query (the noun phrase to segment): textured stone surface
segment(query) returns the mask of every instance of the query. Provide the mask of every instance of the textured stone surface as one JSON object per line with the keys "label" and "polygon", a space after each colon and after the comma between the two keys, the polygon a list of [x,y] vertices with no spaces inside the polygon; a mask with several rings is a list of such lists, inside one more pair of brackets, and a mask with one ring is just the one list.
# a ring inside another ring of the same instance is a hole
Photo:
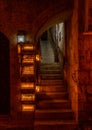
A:
{"label": "textured stone surface", "polygon": [[[4,33],[6,35],[10,42],[10,69],[11,73],[10,74],[11,82],[10,80],[11,86],[11,115],[12,113],[14,117],[15,116],[18,110],[18,99],[17,95],[19,94],[19,90],[15,89],[18,87],[19,89],[19,79],[17,61],[17,51],[16,47],[17,39],[16,37],[18,30],[25,30],[27,33],[27,40],[31,40],[32,37],[34,41],[38,40],[39,36],[48,28],[57,23],[65,20],[67,21],[68,19],[67,26],[68,29],[66,33],[67,38],[66,40],[67,60],[66,71],[64,72],[68,75],[66,75],[66,79],[68,79],[68,83],[71,88],[72,105],[74,110],[76,109],[76,114],[78,111],[78,109],[81,113],[86,111],[85,110],[87,107],[87,112],[90,112],[92,109],[92,56],[92,34],[80,34],[79,32],[79,42],[78,39],[78,22],[79,22],[79,27],[79,31],[84,31],[84,4],[83,6],[84,1],[83,0],[79,1],[79,9],[76,4],[76,2],[74,8],[72,15],[71,16],[72,8],[72,3],[71,5],[72,0],[57,0],[45,0],[34,0],[36,1],[32,0],[20,0],[0,0],[0,31]],[[79,11],[79,21],[78,20],[77,14]],[[79,77],[78,74],[78,70],[79,72]],[[78,65],[79,63],[79,67],[78,69]],[[78,85],[78,89],[77,91],[77,87]],[[82,11],[81,9],[82,6]],[[79,98],[78,100],[76,99]],[[85,106],[87,105],[88,107]]]}
{"label": "textured stone surface", "polygon": [[89,71],[79,71],[79,83],[82,84],[89,84]]}
{"label": "textured stone surface", "polygon": [[[60,0],[57,2],[56,0],[52,1],[54,0],[47,1],[49,0],[42,1],[44,0],[37,1],[39,0],[25,0],[20,1],[12,0],[14,1],[8,0],[9,1],[5,0],[6,1],[1,0],[0,3],[0,17],[1,15],[0,24],[0,30],[10,37],[16,35],[17,32],[20,28],[20,30],[24,30],[31,34],[33,37],[39,30],[44,24],[48,23],[49,26],[48,20],[54,17],[56,17],[56,15],[61,13],[61,15],[63,11],[70,10],[72,9],[73,4],[72,0],[66,1],[68,0],[62,1],[64,0]],[[55,22],[53,19],[52,23],[53,25],[53,21],[55,25],[56,20]],[[67,17],[66,14],[62,17]],[[51,25],[51,22],[50,23]],[[46,30],[46,27],[45,28]]]}
{"label": "textured stone surface", "polygon": [[[92,46],[92,35],[89,33],[85,33],[81,35],[80,34],[79,43],[79,69],[80,67],[79,76],[79,111],[81,111],[80,114],[80,116],[82,112],[85,111],[84,113],[87,115],[88,115],[86,119],[89,120],[90,116],[90,113],[89,115],[91,108],[92,110],[92,69],[91,71],[92,65],[92,60],[91,56]],[[81,120],[85,120],[84,119],[80,117]]]}

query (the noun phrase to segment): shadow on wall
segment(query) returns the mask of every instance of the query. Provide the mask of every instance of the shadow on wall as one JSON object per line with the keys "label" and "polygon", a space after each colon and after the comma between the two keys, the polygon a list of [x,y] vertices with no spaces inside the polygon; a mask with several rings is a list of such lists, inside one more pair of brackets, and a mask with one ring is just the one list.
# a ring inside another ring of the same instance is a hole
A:
{"label": "shadow on wall", "polygon": [[2,33],[0,31],[0,114],[9,114],[10,112],[10,68],[9,70],[10,66],[10,62],[9,59],[10,61],[9,52],[9,41],[6,36]]}

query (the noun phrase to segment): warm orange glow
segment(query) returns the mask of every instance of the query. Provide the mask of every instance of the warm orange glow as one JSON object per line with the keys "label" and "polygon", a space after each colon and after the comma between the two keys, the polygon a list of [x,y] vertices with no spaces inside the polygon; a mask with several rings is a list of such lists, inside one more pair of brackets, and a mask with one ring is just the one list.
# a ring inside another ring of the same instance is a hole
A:
{"label": "warm orange glow", "polygon": [[40,90],[40,86],[36,86],[36,92],[39,92]]}
{"label": "warm orange glow", "polygon": [[25,83],[21,83],[21,89],[33,89],[34,87],[34,83],[29,83],[31,82],[27,83],[29,82]]}
{"label": "warm orange glow", "polygon": [[23,58],[23,63],[34,63],[34,56],[26,55],[24,55]]}
{"label": "warm orange glow", "polygon": [[22,53],[21,52],[21,45],[19,43],[17,46],[18,50],[18,54]]}
{"label": "warm orange glow", "polygon": [[22,75],[23,73],[23,75],[28,74],[34,74],[34,66],[24,66],[23,69]]}
{"label": "warm orange glow", "polygon": [[33,94],[21,94],[21,100],[24,101],[34,101],[35,99],[35,95]]}
{"label": "warm orange glow", "polygon": [[22,104],[22,111],[34,111],[34,105],[30,105]]}
{"label": "warm orange glow", "polygon": [[31,51],[34,50],[34,46],[32,45],[24,45],[23,48],[23,50],[27,51]]}
{"label": "warm orange glow", "polygon": [[40,55],[38,53],[36,56],[36,61],[40,61]]}

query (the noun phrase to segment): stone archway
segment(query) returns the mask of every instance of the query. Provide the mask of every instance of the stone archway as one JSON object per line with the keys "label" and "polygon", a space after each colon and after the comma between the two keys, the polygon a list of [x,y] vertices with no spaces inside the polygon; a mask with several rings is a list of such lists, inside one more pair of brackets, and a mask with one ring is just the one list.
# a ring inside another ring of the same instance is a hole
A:
{"label": "stone archway", "polygon": [[10,110],[10,63],[9,59],[10,61],[9,54],[9,41],[7,37],[2,33],[0,31],[0,114],[5,114],[3,115],[8,114],[9,114]]}
{"label": "stone archway", "polygon": [[78,120],[78,63],[79,65],[78,60],[78,20],[77,22],[78,17],[78,13],[77,6],[78,8],[78,3],[77,3],[78,1],[77,0],[74,4],[74,9],[73,9],[70,11],[68,10],[60,12],[62,13],[58,12],[57,14],[53,14],[53,17],[49,18],[50,19],[45,20],[45,22],[41,24],[41,22],[39,27],[38,27],[36,32],[35,35],[36,42],[35,42],[36,44],[38,40],[42,33],[47,29],[58,22],[58,23],[64,21],[66,21],[66,43],[67,59],[65,69],[65,75],[66,81],[69,87],[67,88],[69,88],[70,98],[72,104],[72,108],[75,113],[76,119],[77,122]]}

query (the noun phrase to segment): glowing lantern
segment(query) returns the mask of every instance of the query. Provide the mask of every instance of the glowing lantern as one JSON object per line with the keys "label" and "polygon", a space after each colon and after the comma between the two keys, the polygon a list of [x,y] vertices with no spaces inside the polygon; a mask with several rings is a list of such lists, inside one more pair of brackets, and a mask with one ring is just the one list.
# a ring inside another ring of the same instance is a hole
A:
{"label": "glowing lantern", "polygon": [[19,43],[23,43],[27,40],[26,39],[25,33],[26,35],[25,31],[19,31],[17,35],[17,42]]}

